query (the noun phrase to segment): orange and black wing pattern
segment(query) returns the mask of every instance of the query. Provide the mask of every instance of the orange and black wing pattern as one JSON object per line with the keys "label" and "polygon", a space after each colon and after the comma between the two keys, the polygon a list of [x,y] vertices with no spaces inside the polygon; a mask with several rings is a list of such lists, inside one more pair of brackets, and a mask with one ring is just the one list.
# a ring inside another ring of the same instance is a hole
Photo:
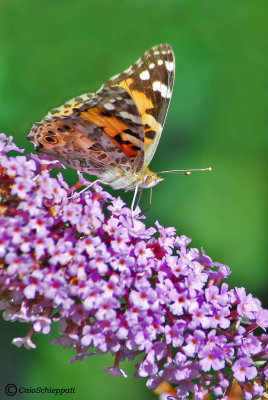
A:
{"label": "orange and black wing pattern", "polygon": [[135,63],[131,65],[128,69],[110,79],[104,84],[104,88],[108,88],[117,85],[125,89],[130,95],[134,101],[141,116],[144,129],[145,157],[145,165],[149,164],[158,145],[171,99],[175,75],[175,57],[172,48],[167,44],[161,44],[150,49]]}

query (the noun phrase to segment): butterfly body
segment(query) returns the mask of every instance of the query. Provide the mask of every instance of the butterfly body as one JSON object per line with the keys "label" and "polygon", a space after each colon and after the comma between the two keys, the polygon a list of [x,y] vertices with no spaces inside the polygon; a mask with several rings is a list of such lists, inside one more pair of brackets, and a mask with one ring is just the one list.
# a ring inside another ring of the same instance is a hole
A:
{"label": "butterfly body", "polygon": [[163,179],[152,172],[148,167],[157,147],[162,131],[172,93],[175,69],[175,61],[173,52],[170,46],[163,44],[150,49],[135,63],[127,70],[109,80],[94,94],[86,94],[71,100],[59,109],[53,110],[39,123],[34,124],[28,137],[34,144],[37,151],[47,154],[61,160],[64,164],[88,174],[97,176],[99,180],[115,189],[133,190],[153,187]]}

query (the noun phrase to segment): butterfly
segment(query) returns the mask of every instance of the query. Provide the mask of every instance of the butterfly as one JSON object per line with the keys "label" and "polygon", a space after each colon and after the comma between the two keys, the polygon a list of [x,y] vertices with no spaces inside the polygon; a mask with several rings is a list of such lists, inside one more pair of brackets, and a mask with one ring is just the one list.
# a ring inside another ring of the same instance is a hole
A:
{"label": "butterfly", "polygon": [[135,194],[143,188],[151,188],[164,179],[148,168],[158,145],[162,132],[172,94],[175,72],[175,57],[171,46],[167,44],[160,44],[150,49],[133,64],[129,68],[108,80],[96,93],[88,93],[72,99],[58,109],[54,109],[40,122],[33,125],[28,138],[34,144],[37,151],[51,156],[60,160],[66,165],[86,173],[97,176],[99,181],[110,186],[114,189],[135,190]]}

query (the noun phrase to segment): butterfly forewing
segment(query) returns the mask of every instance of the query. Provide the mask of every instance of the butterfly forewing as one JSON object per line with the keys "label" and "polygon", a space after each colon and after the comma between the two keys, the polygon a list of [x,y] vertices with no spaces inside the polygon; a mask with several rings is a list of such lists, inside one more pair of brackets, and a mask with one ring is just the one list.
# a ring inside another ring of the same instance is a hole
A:
{"label": "butterfly forewing", "polygon": [[113,87],[105,87],[98,91],[90,101],[82,106],[74,110],[74,115],[78,116],[84,120],[104,130],[107,136],[127,157],[131,164],[134,171],[138,171],[142,168],[144,160],[144,131],[141,116],[133,99],[127,91],[119,86]]}
{"label": "butterfly forewing", "polygon": [[94,95],[94,93],[86,93],[84,94],[71,99],[65,103],[61,106],[50,111],[45,118],[46,119],[47,119],[53,116],[58,116],[58,115],[62,116],[66,116],[71,114],[72,113],[74,108],[76,108],[80,107],[86,103],[90,101],[90,100]]}
{"label": "butterfly forewing", "polygon": [[171,98],[175,74],[175,58],[172,48],[166,44],[161,44],[150,49],[135,63],[131,65],[128,69],[116,76],[108,80],[103,87],[109,87],[117,84],[127,90],[134,100],[141,116],[144,129],[145,157],[145,166],[149,164],[154,154],[159,142]]}

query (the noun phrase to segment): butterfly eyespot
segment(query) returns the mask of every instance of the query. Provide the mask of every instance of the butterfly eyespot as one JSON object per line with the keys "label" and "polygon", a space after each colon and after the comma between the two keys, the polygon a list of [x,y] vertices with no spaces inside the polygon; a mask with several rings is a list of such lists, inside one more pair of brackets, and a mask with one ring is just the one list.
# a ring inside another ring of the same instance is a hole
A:
{"label": "butterfly eyespot", "polygon": [[49,143],[54,144],[58,143],[58,141],[55,137],[49,136],[45,136],[44,138],[45,142]]}

